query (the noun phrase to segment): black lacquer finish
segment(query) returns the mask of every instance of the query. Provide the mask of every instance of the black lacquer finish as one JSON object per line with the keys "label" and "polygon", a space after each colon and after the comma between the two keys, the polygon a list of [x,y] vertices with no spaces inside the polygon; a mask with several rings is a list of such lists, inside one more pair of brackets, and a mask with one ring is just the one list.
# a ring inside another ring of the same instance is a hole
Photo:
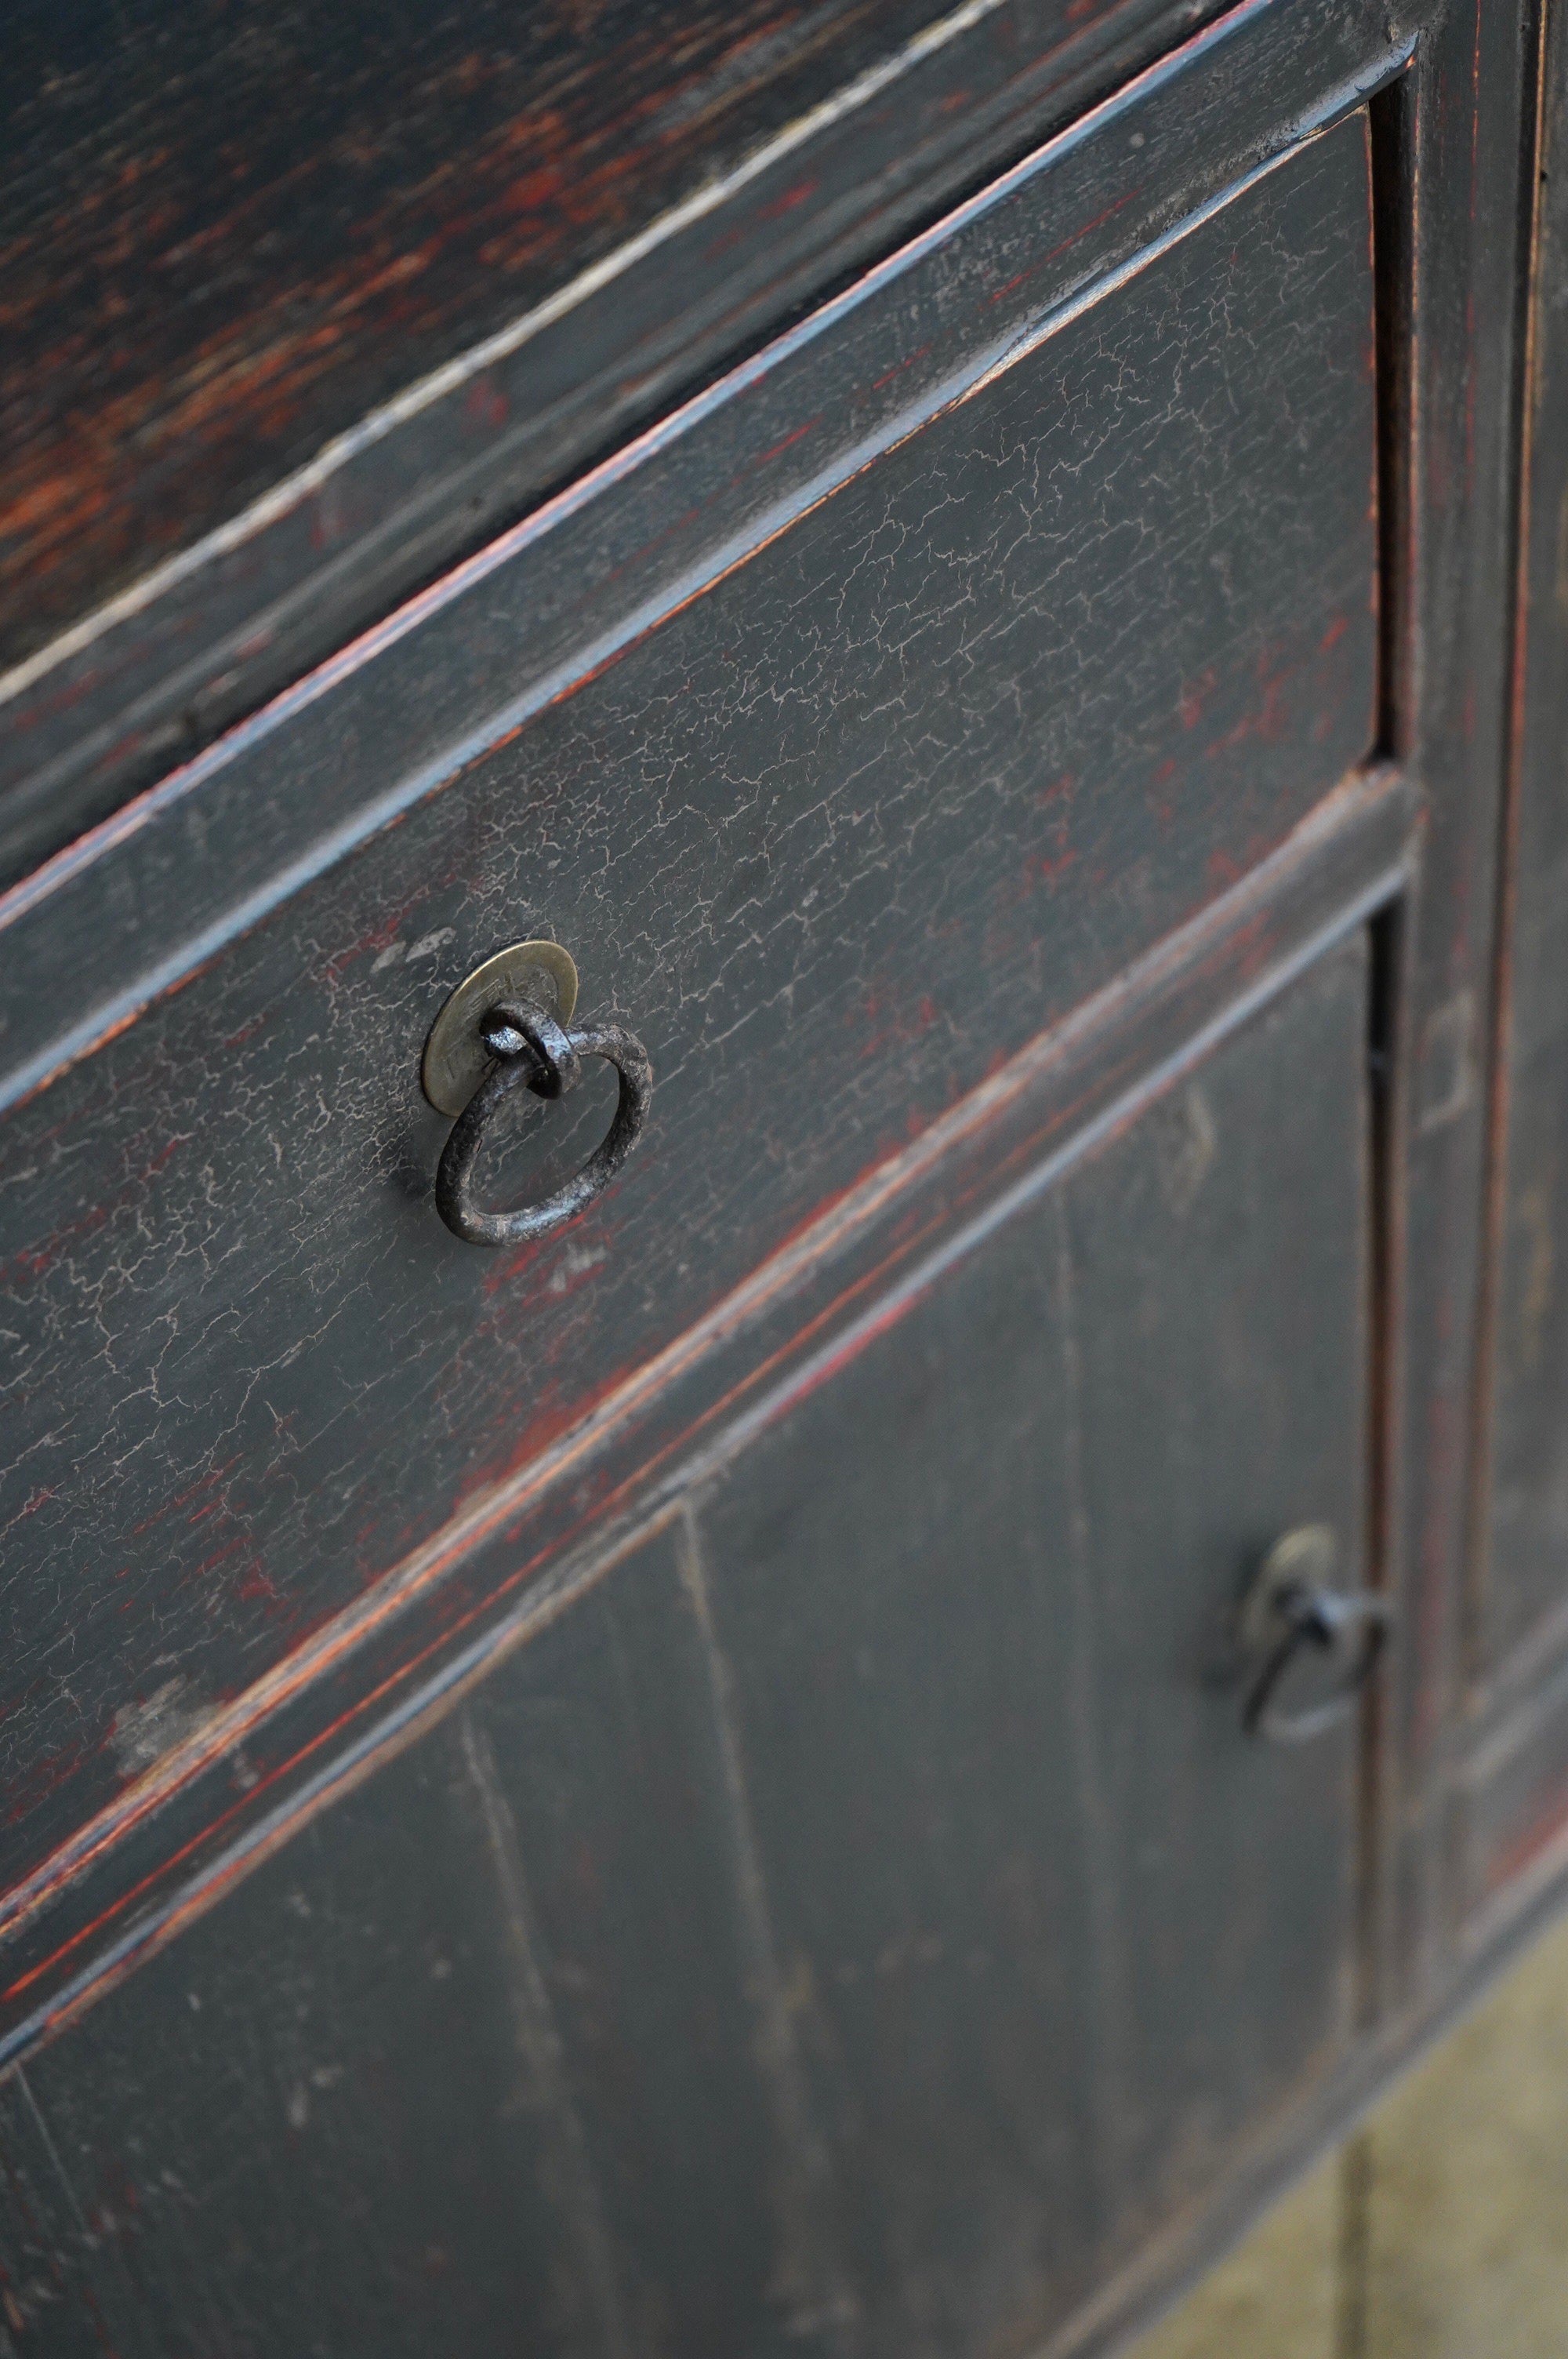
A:
{"label": "black lacquer finish", "polygon": [[277,690],[816,297],[1218,13],[1212,0],[451,0],[443,7],[275,0],[235,15],[205,0],[89,0],[12,11],[0,153],[0,249],[6,258],[6,344],[0,364],[7,465],[0,481],[0,882],[19,874]]}
{"label": "black lacquer finish", "polygon": [[[645,447],[276,713],[265,730],[11,907],[0,1074],[27,1097],[0,1125],[0,1181],[17,1252],[0,1270],[0,1312],[28,1369],[0,1490],[13,1581],[0,1601],[0,1710],[22,1811],[0,1834],[0,1878],[34,1868],[124,1784],[114,1723],[178,1675],[183,1711],[202,1716],[278,1669],[334,1616],[403,1593],[427,1552],[446,1563],[475,1497],[496,1495],[719,1306],[956,1102],[1286,845],[1368,752],[1377,721],[1368,125],[1356,105],[1076,299],[1054,178],[1071,168],[1088,236],[1127,153],[1177,157],[1240,71],[1227,38],[1113,112],[1091,141],[1033,169]],[[532,1237],[503,1256],[444,1250],[429,1192],[448,1129],[420,1093],[421,1046],[453,983],[495,944],[554,931],[658,1066],[658,1122],[587,1235]],[[139,942],[189,979],[112,1024],[96,995]],[[1257,11],[1235,37],[1286,43],[1251,55],[1310,102],[1292,9]],[[325,864],[300,876],[287,853],[330,814],[347,821]],[[152,1328],[160,1338],[160,1382],[126,1385]],[[1144,203],[1175,202],[1151,164]]]}
{"label": "black lacquer finish", "polygon": [[[976,0],[934,24],[918,5],[507,10],[461,0],[386,27],[299,185],[224,136],[215,168],[236,210],[189,234],[189,142],[120,178],[99,291],[113,316],[145,234],[171,239],[168,350],[221,462],[176,484],[132,327],[32,367],[54,291],[22,321],[24,463],[1,563],[39,589],[16,646],[125,579],[144,494],[213,548],[0,687],[0,861],[66,846],[0,895],[0,1327],[13,1361],[0,1485],[0,2335],[27,2354],[389,2359],[969,2359],[1109,2346],[1336,2130],[1554,1894],[1568,1870],[1568,1658],[1561,1568],[1561,814],[1563,173],[1536,180],[1535,5],[1473,0]],[[184,124],[229,50],[192,18],[131,1],[116,22],[169,27],[155,81]],[[270,0],[233,18],[251,85],[350,38]],[[1280,1585],[1239,1663],[1236,1606],[1280,1533],[1336,1531],[1334,1574]],[[53,386],[119,375],[124,445],[43,416]],[[59,252],[90,246],[117,115],[82,149]],[[409,147],[365,147],[366,106],[427,55]],[[115,81],[107,48],[23,111],[35,129]],[[1547,0],[1545,143],[1563,142],[1564,0]],[[1526,612],[1510,721],[1509,592],[1519,508]],[[251,464],[304,474],[229,530]],[[394,224],[336,272],[321,220]],[[594,1058],[621,1077],[606,1136],[579,1076]],[[576,1024],[579,955],[605,1020]]]}
{"label": "black lacquer finish", "polygon": [[[1351,2037],[1357,1745],[1345,1725],[1299,1752],[1250,1745],[1204,1665],[1255,1533],[1290,1521],[1309,1499],[1353,1531],[1362,1480],[1366,956],[1355,933],[1102,1137],[936,1246],[722,1449],[673,1507],[383,1769],[27,2068],[27,2087],[84,2189],[113,2185],[122,2229],[70,2250],[46,2319],[60,2359],[90,2354],[97,2324],[124,2358],[345,2350],[377,2359],[976,2359],[1037,2347],[1159,2227],[1213,2194],[1234,2142],[1329,2071]],[[59,2201],[22,2090],[0,2091],[0,2250],[22,2252]]]}

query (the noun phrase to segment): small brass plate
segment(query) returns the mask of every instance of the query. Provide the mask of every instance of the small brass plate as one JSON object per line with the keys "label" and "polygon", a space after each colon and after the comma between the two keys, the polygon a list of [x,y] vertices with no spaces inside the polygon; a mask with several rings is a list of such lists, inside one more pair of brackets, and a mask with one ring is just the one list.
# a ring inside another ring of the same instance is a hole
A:
{"label": "small brass plate", "polygon": [[509,998],[531,998],[551,1008],[563,1027],[570,1021],[578,995],[578,973],[569,953],[551,940],[530,940],[510,946],[483,962],[460,983],[445,1002],[431,1028],[423,1055],[421,1079],[425,1096],[438,1111],[454,1117],[461,1114],[492,1062],[479,1038],[481,1025],[492,1009]]}
{"label": "small brass plate", "polygon": [[1282,1593],[1292,1588],[1328,1588],[1334,1584],[1338,1551],[1335,1531],[1325,1525],[1309,1525],[1290,1529],[1273,1543],[1242,1605],[1239,1634],[1243,1644],[1251,1653],[1265,1654],[1279,1643],[1289,1624],[1281,1620],[1278,1602]]}

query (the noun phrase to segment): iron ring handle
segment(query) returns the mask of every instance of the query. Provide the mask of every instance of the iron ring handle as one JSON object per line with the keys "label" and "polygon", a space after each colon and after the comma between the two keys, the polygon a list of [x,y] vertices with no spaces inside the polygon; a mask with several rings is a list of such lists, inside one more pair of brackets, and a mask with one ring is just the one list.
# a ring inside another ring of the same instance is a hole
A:
{"label": "iron ring handle", "polygon": [[[1276,1743],[1293,1744],[1309,1741],[1346,1718],[1381,1654],[1391,1619],[1387,1601],[1368,1592],[1343,1593],[1308,1582],[1281,1584],[1271,1603],[1281,1634],[1267,1656],[1247,1696],[1243,1714],[1245,1732]],[[1282,1709],[1277,1695],[1292,1663],[1305,1647],[1336,1652],[1351,1638],[1356,1641],[1346,1668],[1329,1693],[1309,1708],[1292,1712]]]}
{"label": "iron ring handle", "polygon": [[564,1028],[553,1012],[535,1003],[522,1001],[513,1004],[503,1002],[491,1010],[479,1028],[479,1038],[490,1056],[499,1062],[515,1059],[533,1068],[524,1077],[535,1093],[547,1100],[557,1098],[577,1087],[581,1078],[580,1054],[572,1035]]}
{"label": "iron ring handle", "polygon": [[[585,1208],[613,1179],[642,1135],[652,1096],[652,1069],[646,1051],[633,1035],[613,1025],[565,1028],[544,1008],[529,1004],[497,1006],[487,1017],[481,1037],[495,1062],[453,1125],[438,1168],[435,1195],[439,1216],[457,1236],[474,1245],[503,1246],[534,1240],[566,1223]],[[472,1201],[472,1173],[490,1120],[519,1087],[549,1100],[568,1093],[579,1081],[583,1059],[598,1057],[615,1066],[620,1085],[616,1110],[606,1137],[577,1173],[549,1197],[508,1212],[489,1212]]]}

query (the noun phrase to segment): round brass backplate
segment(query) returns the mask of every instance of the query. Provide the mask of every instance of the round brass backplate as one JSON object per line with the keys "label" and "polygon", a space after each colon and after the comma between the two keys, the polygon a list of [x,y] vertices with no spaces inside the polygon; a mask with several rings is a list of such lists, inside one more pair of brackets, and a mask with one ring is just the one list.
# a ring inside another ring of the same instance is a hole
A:
{"label": "round brass backplate", "polygon": [[1288,1591],[1332,1588],[1339,1552],[1335,1530],[1325,1525],[1308,1525],[1289,1529],[1271,1547],[1242,1604],[1239,1636],[1249,1652],[1264,1654],[1279,1643],[1282,1632],[1290,1625],[1281,1618],[1279,1600]]}
{"label": "round brass backplate", "polygon": [[569,1023],[578,997],[578,974],[573,960],[562,947],[548,940],[527,940],[502,950],[475,968],[453,991],[441,1008],[427,1038],[421,1071],[423,1092],[434,1108],[454,1117],[461,1114],[492,1062],[480,1038],[481,1026],[492,1009],[505,1001],[521,997],[545,1005],[563,1027]]}

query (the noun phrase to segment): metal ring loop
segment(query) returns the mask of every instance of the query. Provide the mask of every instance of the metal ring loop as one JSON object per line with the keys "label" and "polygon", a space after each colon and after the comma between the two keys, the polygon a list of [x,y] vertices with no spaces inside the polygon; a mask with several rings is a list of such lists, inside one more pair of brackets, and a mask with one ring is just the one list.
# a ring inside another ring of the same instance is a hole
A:
{"label": "metal ring loop", "polygon": [[[1276,1743],[1294,1744],[1312,1740],[1347,1716],[1379,1658],[1392,1618],[1386,1600],[1369,1593],[1345,1593],[1305,1584],[1279,1591],[1273,1604],[1285,1630],[1268,1657],[1249,1693],[1244,1710],[1245,1732]],[[1359,1625],[1360,1642],[1330,1693],[1315,1704],[1293,1712],[1281,1710],[1275,1697],[1292,1662],[1305,1645],[1337,1653],[1342,1640]]]}
{"label": "metal ring loop", "polygon": [[480,1039],[491,1056],[497,1060],[531,1056],[535,1068],[528,1085],[542,1098],[555,1099],[576,1088],[581,1077],[580,1059],[570,1034],[564,1030],[552,1012],[533,1002],[502,1003],[491,1011],[480,1029]]}
{"label": "metal ring loop", "polygon": [[[443,1151],[436,1180],[436,1208],[455,1235],[471,1244],[500,1247],[537,1238],[572,1220],[608,1185],[640,1138],[653,1093],[651,1062],[640,1041],[617,1026],[600,1026],[564,1030],[541,1008],[506,1006],[492,1012],[483,1037],[497,1060],[456,1122]],[[469,1191],[473,1170],[489,1120],[518,1087],[551,1099],[574,1087],[586,1057],[598,1057],[615,1066],[619,1079],[618,1103],[609,1133],[576,1175],[546,1199],[509,1212],[489,1212],[473,1203]]]}

